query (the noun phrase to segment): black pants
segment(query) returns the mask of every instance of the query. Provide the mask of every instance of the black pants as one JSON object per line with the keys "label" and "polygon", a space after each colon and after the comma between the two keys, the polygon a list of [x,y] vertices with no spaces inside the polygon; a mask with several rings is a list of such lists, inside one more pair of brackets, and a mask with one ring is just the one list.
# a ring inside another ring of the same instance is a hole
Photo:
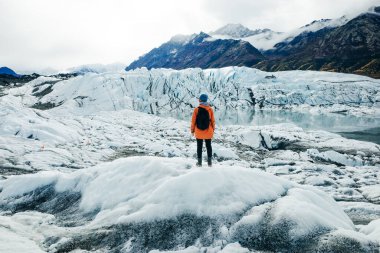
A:
{"label": "black pants", "polygon": [[[197,139],[197,156],[198,158],[202,158],[202,153],[203,139]],[[205,139],[205,142],[207,151],[207,155],[210,159],[212,156],[212,150],[211,143],[211,139]]]}

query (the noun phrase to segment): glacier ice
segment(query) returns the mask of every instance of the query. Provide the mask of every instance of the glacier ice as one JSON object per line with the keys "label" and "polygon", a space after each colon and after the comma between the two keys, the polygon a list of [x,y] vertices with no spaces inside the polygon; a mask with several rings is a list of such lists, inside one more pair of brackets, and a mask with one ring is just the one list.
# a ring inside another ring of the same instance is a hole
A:
{"label": "glacier ice", "polygon": [[[250,113],[274,112],[273,117],[281,116],[279,112],[288,110],[321,115],[313,120],[318,120],[331,112],[352,115],[378,115],[379,81],[360,76],[308,71],[275,72],[275,78],[267,78],[271,74],[254,69],[231,67],[222,69],[152,70],[141,69],[124,73],[91,73],[62,80],[57,77],[40,77],[22,86],[4,89],[0,102],[0,222],[2,235],[27,244],[31,249],[55,252],[81,249],[86,250],[131,251],[214,252],[303,251],[311,248],[321,251],[340,249],[344,251],[372,252],[378,246],[376,220],[380,218],[378,207],[378,179],[380,175],[380,146],[374,143],[344,138],[338,134],[319,129],[306,129],[296,125],[279,121],[274,124],[235,124],[250,117]],[[195,144],[190,134],[188,120],[201,92],[209,93],[219,120],[215,134],[214,147],[215,167],[208,169],[194,168]],[[337,123],[345,117],[336,117]]]}

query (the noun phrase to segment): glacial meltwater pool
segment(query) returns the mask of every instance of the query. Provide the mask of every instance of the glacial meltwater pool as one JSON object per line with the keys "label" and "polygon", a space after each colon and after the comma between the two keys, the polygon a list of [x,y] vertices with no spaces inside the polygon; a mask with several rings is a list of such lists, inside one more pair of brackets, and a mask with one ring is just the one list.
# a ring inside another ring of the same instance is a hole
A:
{"label": "glacial meltwater pool", "polygon": [[364,141],[368,141],[380,144],[380,115],[376,116],[360,116],[335,113],[315,113],[285,110],[258,110],[254,111],[238,111],[230,112],[223,115],[216,114],[216,117],[220,119],[219,122],[226,125],[236,124],[239,125],[266,125],[282,123],[292,123],[306,130],[322,130],[337,133],[347,138],[355,139]]}

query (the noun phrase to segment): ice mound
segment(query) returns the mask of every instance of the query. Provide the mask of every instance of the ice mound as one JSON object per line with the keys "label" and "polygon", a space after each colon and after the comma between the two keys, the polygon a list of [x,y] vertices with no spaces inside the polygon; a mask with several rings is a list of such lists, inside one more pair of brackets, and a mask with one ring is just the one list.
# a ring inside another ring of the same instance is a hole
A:
{"label": "ice mound", "polygon": [[[196,168],[193,160],[180,158],[132,157],[117,160],[90,168],[68,173],[52,171],[26,175],[12,176],[0,182],[0,209],[13,212],[35,210],[55,214],[58,225],[66,226],[65,235],[45,237],[45,243],[50,251],[67,251],[79,248],[88,250],[109,248],[117,252],[128,246],[134,252],[152,250],[177,250],[192,246],[214,246],[224,242],[233,243],[237,242],[252,250],[298,250],[312,247],[318,248],[320,238],[331,232],[341,229],[354,232],[354,225],[333,199],[326,194],[312,187],[302,186],[256,169],[225,165],[216,165],[211,168]],[[370,248],[376,244],[363,235],[357,246],[361,249]],[[81,233],[71,227],[79,226]],[[331,240],[335,245],[337,241]]]}
{"label": "ice mound", "polygon": [[[12,177],[0,183],[1,192],[0,199],[2,205],[14,203],[12,199],[21,202],[23,198],[30,199],[30,193],[47,186],[54,186],[55,193],[70,192],[77,192],[81,194],[80,209],[83,213],[89,213],[95,210],[100,211],[93,223],[104,222],[111,223],[139,221],[147,221],[158,219],[171,218],[183,214],[191,213],[200,216],[214,217],[238,214],[250,207],[274,200],[285,194],[289,188],[293,187],[292,183],[258,170],[228,166],[215,166],[211,168],[193,168],[194,161],[180,158],[130,157],[99,165],[92,168],[68,173],[48,171],[36,174]],[[120,214],[115,216],[115,212]]]}

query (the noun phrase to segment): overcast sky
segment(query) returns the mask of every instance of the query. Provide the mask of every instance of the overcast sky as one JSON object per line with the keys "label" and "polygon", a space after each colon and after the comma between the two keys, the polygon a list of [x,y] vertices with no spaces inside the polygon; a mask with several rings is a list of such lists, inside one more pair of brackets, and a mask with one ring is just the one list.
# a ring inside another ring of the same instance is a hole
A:
{"label": "overcast sky", "polygon": [[240,23],[252,29],[267,28],[278,31],[288,31],[304,25],[314,20],[324,18],[337,18],[343,15],[366,10],[371,6],[380,4],[380,0],[0,0],[0,66],[8,66],[19,72],[28,71],[37,71],[50,68],[60,70],[79,65],[97,63],[107,64],[116,62],[128,64],[139,56],[158,46],[176,34],[188,34],[214,30],[228,23]]}

